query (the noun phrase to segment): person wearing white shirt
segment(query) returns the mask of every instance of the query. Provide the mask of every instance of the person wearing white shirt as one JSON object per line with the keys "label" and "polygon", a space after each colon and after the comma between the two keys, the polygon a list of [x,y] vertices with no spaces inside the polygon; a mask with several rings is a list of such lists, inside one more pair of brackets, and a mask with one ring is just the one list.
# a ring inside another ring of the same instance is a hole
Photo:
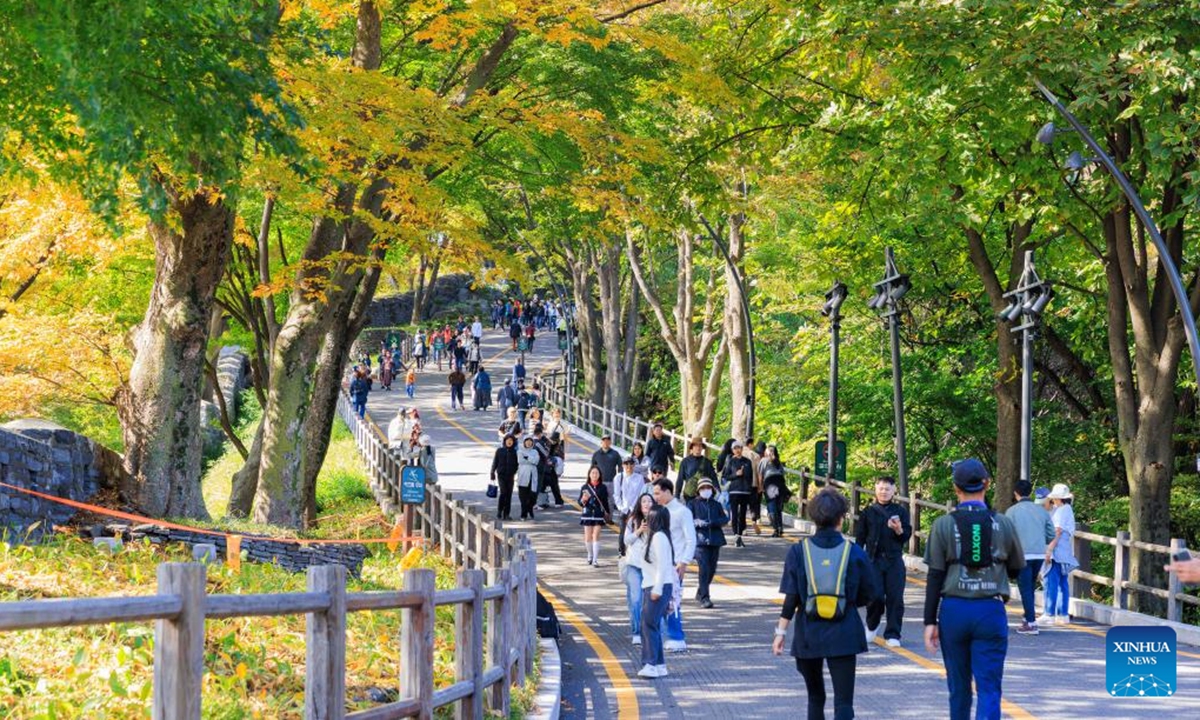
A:
{"label": "person wearing white shirt", "polygon": [[477,316],[471,326],[471,335],[477,340],[481,340],[483,333],[483,326],[479,318]]}
{"label": "person wearing white shirt", "polygon": [[[636,505],[640,496],[645,492],[646,479],[634,470],[635,460],[630,456],[624,459],[622,472],[618,473],[614,479],[614,495],[618,516],[618,526],[624,528],[626,524],[628,517]],[[619,556],[625,556],[627,544],[623,532],[619,536]]]}
{"label": "person wearing white shirt", "polygon": [[662,637],[663,619],[672,604],[675,593],[676,563],[679,559],[678,553],[674,553],[670,535],[669,511],[657,504],[649,510],[645,524],[638,530],[638,534],[646,539],[647,546],[640,560],[643,593],[641,634],[643,640],[641,652],[643,666],[637,674],[641,677],[651,679],[664,677],[668,674],[663,654],[665,647]]}
{"label": "person wearing white shirt", "polygon": [[388,445],[393,457],[402,462],[407,462],[406,448],[411,435],[411,426],[407,421],[407,409],[402,407],[387,426],[387,435]]}
{"label": "person wearing white shirt", "polygon": [[668,652],[682,652],[686,650],[686,645],[681,612],[683,579],[688,565],[693,561],[696,545],[696,537],[693,515],[686,505],[674,497],[674,484],[668,479],[664,477],[654,481],[653,496],[657,504],[666,508],[670,515],[670,530],[675,559],[675,585],[671,612],[666,616],[664,649]]}

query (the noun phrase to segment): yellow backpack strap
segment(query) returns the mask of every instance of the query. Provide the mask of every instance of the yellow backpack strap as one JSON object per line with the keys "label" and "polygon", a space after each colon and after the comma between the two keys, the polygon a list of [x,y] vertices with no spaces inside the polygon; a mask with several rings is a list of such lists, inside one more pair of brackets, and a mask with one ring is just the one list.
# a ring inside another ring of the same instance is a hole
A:
{"label": "yellow backpack strap", "polygon": [[850,553],[850,541],[843,539],[843,550],[839,565],[838,576],[838,583],[835,591],[838,596],[843,595],[846,577],[846,570],[848,562],[848,558]]}
{"label": "yellow backpack strap", "polygon": [[806,538],[801,542],[802,552],[805,561],[806,571],[810,597],[818,594],[818,590],[816,585],[814,569],[812,563],[811,553],[809,549],[810,538]]}

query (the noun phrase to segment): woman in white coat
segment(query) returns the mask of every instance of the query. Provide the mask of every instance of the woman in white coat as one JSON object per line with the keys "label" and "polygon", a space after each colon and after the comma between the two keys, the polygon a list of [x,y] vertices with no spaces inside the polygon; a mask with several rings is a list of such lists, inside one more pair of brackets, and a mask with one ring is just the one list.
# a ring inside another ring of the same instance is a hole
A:
{"label": "woman in white coat", "polygon": [[521,508],[521,520],[534,518],[533,508],[535,503],[538,486],[539,468],[541,461],[541,455],[534,445],[534,437],[526,435],[523,440],[521,449],[517,453],[518,465],[517,484]]}

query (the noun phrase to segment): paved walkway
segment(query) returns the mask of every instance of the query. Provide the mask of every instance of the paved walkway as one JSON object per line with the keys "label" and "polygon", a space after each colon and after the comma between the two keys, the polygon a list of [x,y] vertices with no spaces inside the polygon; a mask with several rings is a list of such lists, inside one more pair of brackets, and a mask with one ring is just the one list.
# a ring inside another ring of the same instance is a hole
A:
{"label": "paved walkway", "polygon": [[[783,539],[749,536],[746,549],[725,548],[712,594],[716,608],[704,611],[693,603],[694,584],[685,585],[684,621],[689,651],[667,657],[670,677],[654,681],[638,679],[639,651],[631,645],[623,584],[617,576],[616,535],[606,532],[600,569],[586,565],[577,513],[567,508],[538,511],[536,521],[508,523],[530,535],[538,556],[540,586],[557,605],[566,630],[561,641],[564,686],[562,716],[569,719],[600,718],[803,718],[806,691],[791,658],[771,655],[772,630],[779,611],[778,581],[786,551],[799,535],[791,532]],[[1110,698],[1105,691],[1104,627],[1083,623],[1025,638],[1012,633],[1005,675],[1005,716],[1018,719],[1103,718],[1200,718],[1200,652],[1179,652],[1179,685],[1183,691],[1174,698]],[[417,397],[411,402],[402,391],[372,391],[367,413],[383,427],[401,405],[416,405],[437,449],[440,481],[444,488],[494,514],[495,501],[485,497],[487,475],[497,438],[498,412],[451,411],[445,373],[432,368],[419,375]],[[920,640],[923,577],[912,575],[908,586],[903,648],[891,649],[879,644],[860,657],[855,706],[858,717],[930,719],[947,717],[947,695],[940,657],[927,655]],[[564,496],[577,498],[594,444],[577,432],[568,449]],[[485,339],[485,362],[498,388],[514,360],[507,337],[489,331]],[[558,361],[553,332],[540,337],[526,362],[531,374]],[[1010,605],[1012,623],[1018,622],[1015,603]]]}

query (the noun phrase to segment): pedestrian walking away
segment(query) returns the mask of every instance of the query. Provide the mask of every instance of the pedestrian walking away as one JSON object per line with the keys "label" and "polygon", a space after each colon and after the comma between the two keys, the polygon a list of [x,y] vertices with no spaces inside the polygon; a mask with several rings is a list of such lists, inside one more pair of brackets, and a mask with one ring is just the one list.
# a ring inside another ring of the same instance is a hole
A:
{"label": "pedestrian walking away", "polygon": [[1006,515],[993,513],[983,501],[991,476],[979,460],[972,458],[954,463],[952,474],[958,505],[954,511],[937,519],[931,528],[924,556],[928,569],[924,617],[926,650],[934,654],[940,645],[946,672],[951,720],[970,720],[973,696],[972,679],[978,698],[976,720],[999,720],[1001,716],[1002,677],[1008,644],[1008,630],[1005,607],[1010,595],[1009,580],[1017,578],[1025,564],[1024,553],[1012,521]]}
{"label": "pedestrian walking away", "polygon": [[[625,528],[629,517],[636,507],[640,497],[646,493],[647,487],[647,480],[635,470],[636,464],[634,457],[630,456],[623,461],[623,470],[614,478],[614,501],[617,511],[617,519],[619,527]],[[626,556],[627,543],[625,533],[619,533],[618,552],[621,557]]]}
{"label": "pedestrian walking away", "polygon": [[762,494],[766,498],[767,506],[773,532],[772,537],[778,538],[783,537],[783,508],[793,494],[787,484],[784,466],[779,456],[778,448],[772,444],[766,448],[763,458],[759,464],[759,475],[762,485]]}
{"label": "pedestrian walking away", "polygon": [[1012,521],[1024,551],[1026,564],[1017,579],[1023,607],[1023,622],[1016,630],[1021,635],[1039,635],[1039,627],[1035,612],[1035,582],[1039,578],[1044,561],[1047,544],[1055,538],[1056,532],[1050,515],[1042,506],[1032,502],[1032,484],[1026,480],[1018,480],[1014,486],[1014,503],[1005,513]]}
{"label": "pedestrian walking away", "polygon": [[1038,621],[1043,624],[1066,625],[1070,623],[1070,582],[1069,575],[1079,564],[1075,556],[1073,539],[1076,531],[1072,494],[1067,485],[1058,482],[1047,496],[1054,508],[1051,517],[1055,532],[1054,538],[1047,544],[1042,571],[1045,583],[1044,617]]}
{"label": "pedestrian walking away", "polygon": [[349,393],[354,413],[360,418],[364,418],[366,409],[367,398],[370,390],[370,385],[367,379],[366,372],[362,367],[355,365],[353,377],[349,385]]}
{"label": "pedestrian walking away", "polygon": [[503,438],[501,446],[496,449],[491,470],[490,479],[498,485],[497,517],[502,520],[511,520],[511,501],[516,476],[519,469],[516,444],[516,438],[510,434]]}
{"label": "pedestrian walking away", "polygon": [[502,387],[497,393],[497,403],[499,406],[501,416],[506,417],[510,408],[514,408],[514,414],[517,399],[517,395],[511,378],[506,378]]}
{"label": "pedestrian walking away", "polygon": [[735,543],[736,547],[745,547],[743,536],[746,526],[746,515],[750,505],[751,495],[754,489],[754,469],[749,459],[743,457],[744,445],[741,441],[734,441],[731,447],[732,455],[725,463],[721,478],[722,483],[729,496],[732,519],[732,529],[736,537]]}
{"label": "pedestrian walking away", "polygon": [[450,389],[451,403],[452,409],[465,409],[463,398],[463,389],[466,382],[466,375],[457,367],[449,373],[448,378]]}
{"label": "pedestrian walking away", "polygon": [[526,436],[522,441],[522,448],[517,452],[518,464],[517,486],[521,509],[521,520],[534,519],[534,506],[536,499],[537,481],[539,469],[540,455],[534,445],[534,440],[532,436]]}
{"label": "pedestrian walking away", "polygon": [[645,537],[637,531],[644,526],[650,509],[655,505],[652,495],[646,491],[638,497],[622,526],[622,534],[623,543],[627,550],[625,557],[618,560],[618,569],[619,575],[626,586],[626,597],[630,620],[631,643],[635,646],[642,645],[641,630],[642,604],[642,561],[646,547]]}
{"label": "pedestrian walking away", "polygon": [[695,527],[696,541],[695,557],[698,567],[698,574],[696,599],[702,608],[713,608],[710,594],[710,585],[715,576],[719,559],[720,548],[726,544],[723,528],[728,522],[728,517],[722,506],[715,498],[715,483],[706,476],[699,481],[697,496],[688,503]]}
{"label": "pedestrian walking away", "polygon": [[473,391],[473,408],[475,411],[486,410],[490,407],[491,401],[491,392],[492,388],[490,376],[482,365],[480,365],[477,372],[472,381]]}
{"label": "pedestrian walking away", "polygon": [[908,508],[894,501],[896,489],[894,477],[884,476],[876,480],[875,487],[875,501],[865,509],[858,519],[855,531],[855,541],[864,550],[873,571],[876,584],[882,589],[882,595],[866,609],[866,637],[868,642],[873,642],[879,629],[882,617],[886,614],[887,621],[883,634],[888,646],[901,647],[906,572],[903,557],[912,530]]}
{"label": "pedestrian walking away", "polygon": [[415,398],[416,384],[416,375],[415,368],[411,367],[406,369],[405,387],[407,395],[410,399]]}
{"label": "pedestrian walking away", "polygon": [[664,654],[665,646],[662,633],[662,625],[675,596],[674,578],[678,560],[671,539],[669,510],[656,503],[647,513],[646,522],[636,531],[643,536],[646,548],[641,560],[642,576],[642,614],[641,633],[643,641],[641,651],[643,667],[637,672],[640,677],[651,679],[664,677],[668,675]]}
{"label": "pedestrian walking away", "polygon": [[772,650],[777,656],[782,654],[789,625],[795,623],[791,652],[807,689],[807,720],[824,720],[826,699],[823,667],[827,664],[833,687],[835,720],[852,720],[857,657],[868,650],[863,624],[855,608],[870,604],[879,594],[865,551],[843,538],[840,529],[850,506],[845,496],[832,487],[824,487],[807,504],[809,517],[818,528],[813,536],[792,546],[786,558],[779,590],[784,596],[784,604],[776,627]]}
{"label": "pedestrian walking away", "polygon": [[511,342],[511,349],[515,352],[518,348],[518,341],[521,336],[522,330],[520,323],[514,319],[510,326],[509,331]]}
{"label": "pedestrian walking away", "polygon": [[695,560],[696,534],[693,516],[687,506],[674,497],[674,484],[664,476],[654,483],[652,492],[655,502],[669,510],[669,528],[675,555],[675,581],[671,606],[664,623],[665,640],[662,647],[668,652],[682,652],[686,650],[686,640],[682,617],[682,603],[684,578],[688,565]]}
{"label": "pedestrian walking away", "polygon": [[600,534],[604,526],[611,521],[611,509],[608,492],[601,479],[599,468],[593,465],[588,472],[587,480],[580,491],[579,502],[582,507],[580,523],[583,527],[584,541],[587,551],[588,564],[599,568]]}

